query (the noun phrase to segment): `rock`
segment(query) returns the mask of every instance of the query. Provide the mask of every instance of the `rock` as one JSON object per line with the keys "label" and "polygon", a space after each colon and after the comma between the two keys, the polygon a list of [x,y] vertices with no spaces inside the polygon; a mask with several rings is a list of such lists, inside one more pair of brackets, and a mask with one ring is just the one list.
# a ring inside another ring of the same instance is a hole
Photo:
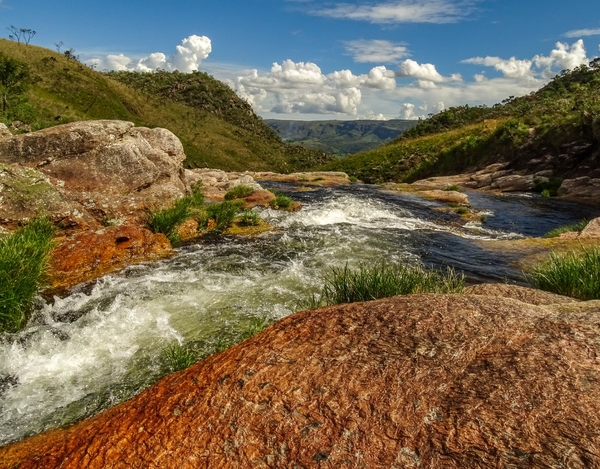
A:
{"label": "rock", "polygon": [[370,302],[336,306],[294,314],[239,345],[167,377],[133,399],[69,428],[56,430],[0,449],[1,467],[61,469],[137,467],[152,468],[222,468],[362,467],[372,469],[406,468],[559,467],[600,467],[600,455],[597,450],[600,439],[600,324],[597,311],[581,310],[564,314],[547,307],[529,305],[513,299],[473,295],[414,295]]}
{"label": "rock", "polygon": [[262,206],[266,207],[269,205],[270,201],[275,199],[275,195],[271,192],[267,190],[261,190],[256,191],[252,194],[244,199],[246,208],[250,208],[256,206]]}
{"label": "rock", "polygon": [[540,290],[513,285],[503,284],[481,284],[465,288],[464,294],[498,297],[509,298],[521,301],[521,302],[533,305],[545,305],[567,303],[574,303],[579,301],[572,298],[547,292]]}
{"label": "rock", "polygon": [[173,253],[171,245],[165,236],[161,234],[154,234],[148,230],[139,226],[123,226],[109,227],[95,232],[89,231],[80,232],[62,241],[52,254],[49,271],[52,289],[65,289],[82,282],[88,281],[134,263],[150,260],[155,260],[169,256]]}
{"label": "rock", "polygon": [[510,163],[495,163],[497,164],[493,164],[489,165],[481,170],[478,171],[474,174],[478,175],[489,174],[494,173],[498,171],[504,170],[509,164]]}
{"label": "rock", "polygon": [[100,228],[98,221],[79,203],[69,199],[60,185],[44,174],[34,169],[15,164],[11,165],[0,163],[0,225],[14,230],[20,225],[37,216],[45,215],[64,229],[90,229]]}
{"label": "rock", "polygon": [[524,192],[533,190],[536,186],[536,182],[534,180],[542,182],[546,179],[546,183],[548,178],[538,178],[531,175],[522,176],[513,174],[495,179],[491,185],[491,188],[505,192]]}
{"label": "rock", "polygon": [[600,238],[600,218],[595,218],[590,221],[587,225],[581,232],[579,238],[583,238],[596,239]]}
{"label": "rock", "polygon": [[4,123],[0,123],[0,139],[11,138],[13,137],[13,135],[8,128]]}
{"label": "rock", "polygon": [[255,180],[266,180],[284,182],[291,182],[298,183],[321,186],[332,186],[348,184],[351,182],[347,174],[342,172],[335,172],[322,171],[318,172],[309,172],[284,174],[269,172],[248,172]]}
{"label": "rock", "polygon": [[164,129],[135,128],[133,123],[120,121],[81,121],[54,127],[31,133],[0,139],[0,162],[15,163],[36,169],[59,183],[69,199],[80,204],[101,223],[106,218],[125,218],[131,221],[139,221],[147,208],[186,194],[182,164],[185,157],[181,143],[175,135]]}
{"label": "rock", "polygon": [[588,202],[593,202],[592,203],[600,201],[600,178],[591,178],[587,176],[583,176],[577,178],[564,180],[558,190],[558,196],[572,200]]}
{"label": "rock", "polygon": [[417,194],[432,200],[436,200],[442,202],[461,205],[465,206],[469,206],[468,196],[463,193],[455,191],[432,190],[430,191],[425,191],[417,192]]}

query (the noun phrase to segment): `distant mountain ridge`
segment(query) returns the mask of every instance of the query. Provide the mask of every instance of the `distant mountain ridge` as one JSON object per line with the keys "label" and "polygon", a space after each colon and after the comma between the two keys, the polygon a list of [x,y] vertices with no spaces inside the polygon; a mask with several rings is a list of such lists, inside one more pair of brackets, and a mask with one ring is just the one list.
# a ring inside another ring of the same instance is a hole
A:
{"label": "distant mountain ridge", "polygon": [[265,122],[286,142],[302,144],[304,147],[342,156],[375,148],[383,144],[390,142],[407,130],[415,126],[418,121],[396,119],[384,121],[378,120],[365,120],[343,121],[335,120],[309,121],[266,119]]}

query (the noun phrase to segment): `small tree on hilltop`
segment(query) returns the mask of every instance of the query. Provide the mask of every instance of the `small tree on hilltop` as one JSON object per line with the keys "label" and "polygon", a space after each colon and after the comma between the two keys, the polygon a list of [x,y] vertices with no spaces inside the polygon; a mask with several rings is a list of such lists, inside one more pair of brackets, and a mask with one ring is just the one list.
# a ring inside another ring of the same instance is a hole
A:
{"label": "small tree on hilltop", "polygon": [[22,39],[25,44],[28,45],[33,37],[36,35],[36,31],[31,29],[25,28],[18,28],[12,25],[7,28],[11,33],[8,37],[12,40],[16,40],[19,45]]}
{"label": "small tree on hilltop", "polygon": [[17,96],[25,92],[31,81],[31,74],[26,64],[6,56],[0,53],[0,98],[2,102],[2,112],[5,113],[9,106],[9,103],[12,97]]}

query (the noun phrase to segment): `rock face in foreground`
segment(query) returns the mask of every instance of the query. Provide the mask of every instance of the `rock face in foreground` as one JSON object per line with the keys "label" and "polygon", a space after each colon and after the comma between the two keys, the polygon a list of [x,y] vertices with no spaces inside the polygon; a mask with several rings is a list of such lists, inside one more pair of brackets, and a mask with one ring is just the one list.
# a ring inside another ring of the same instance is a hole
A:
{"label": "rock face in foreground", "polygon": [[54,431],[0,449],[1,468],[109,468],[132,467],[157,468],[411,468],[554,467],[584,468],[600,466],[600,323],[597,310],[560,314],[547,307],[534,306],[513,299],[474,295],[417,295],[308,311],[290,316],[252,339],[164,379],[134,399],[71,428]]}

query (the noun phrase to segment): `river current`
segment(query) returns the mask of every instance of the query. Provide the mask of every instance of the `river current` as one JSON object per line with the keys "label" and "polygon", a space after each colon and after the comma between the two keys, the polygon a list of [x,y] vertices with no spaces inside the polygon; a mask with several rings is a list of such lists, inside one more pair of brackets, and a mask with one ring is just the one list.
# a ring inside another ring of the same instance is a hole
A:
{"label": "river current", "polygon": [[132,266],[121,272],[75,288],[69,296],[41,304],[24,332],[0,335],[0,445],[87,417],[134,396],[164,375],[161,357],[164,349],[173,343],[209,346],[225,334],[232,335],[255,317],[277,320],[300,309],[302,302],[321,290],[322,280],[331,267],[353,266],[380,261],[423,264],[429,267],[451,266],[465,274],[469,282],[524,282],[523,273],[511,265],[515,259],[478,247],[476,239],[501,240],[540,235],[557,226],[600,215],[599,210],[533,196],[492,196],[470,192],[471,203],[486,220],[464,224],[457,215],[436,210],[443,205],[407,194],[396,194],[365,185],[303,191],[291,186],[272,184],[305,204],[301,211],[293,213],[261,209],[261,216],[276,228],[255,238],[212,236],[196,244],[183,245],[172,259]]}

